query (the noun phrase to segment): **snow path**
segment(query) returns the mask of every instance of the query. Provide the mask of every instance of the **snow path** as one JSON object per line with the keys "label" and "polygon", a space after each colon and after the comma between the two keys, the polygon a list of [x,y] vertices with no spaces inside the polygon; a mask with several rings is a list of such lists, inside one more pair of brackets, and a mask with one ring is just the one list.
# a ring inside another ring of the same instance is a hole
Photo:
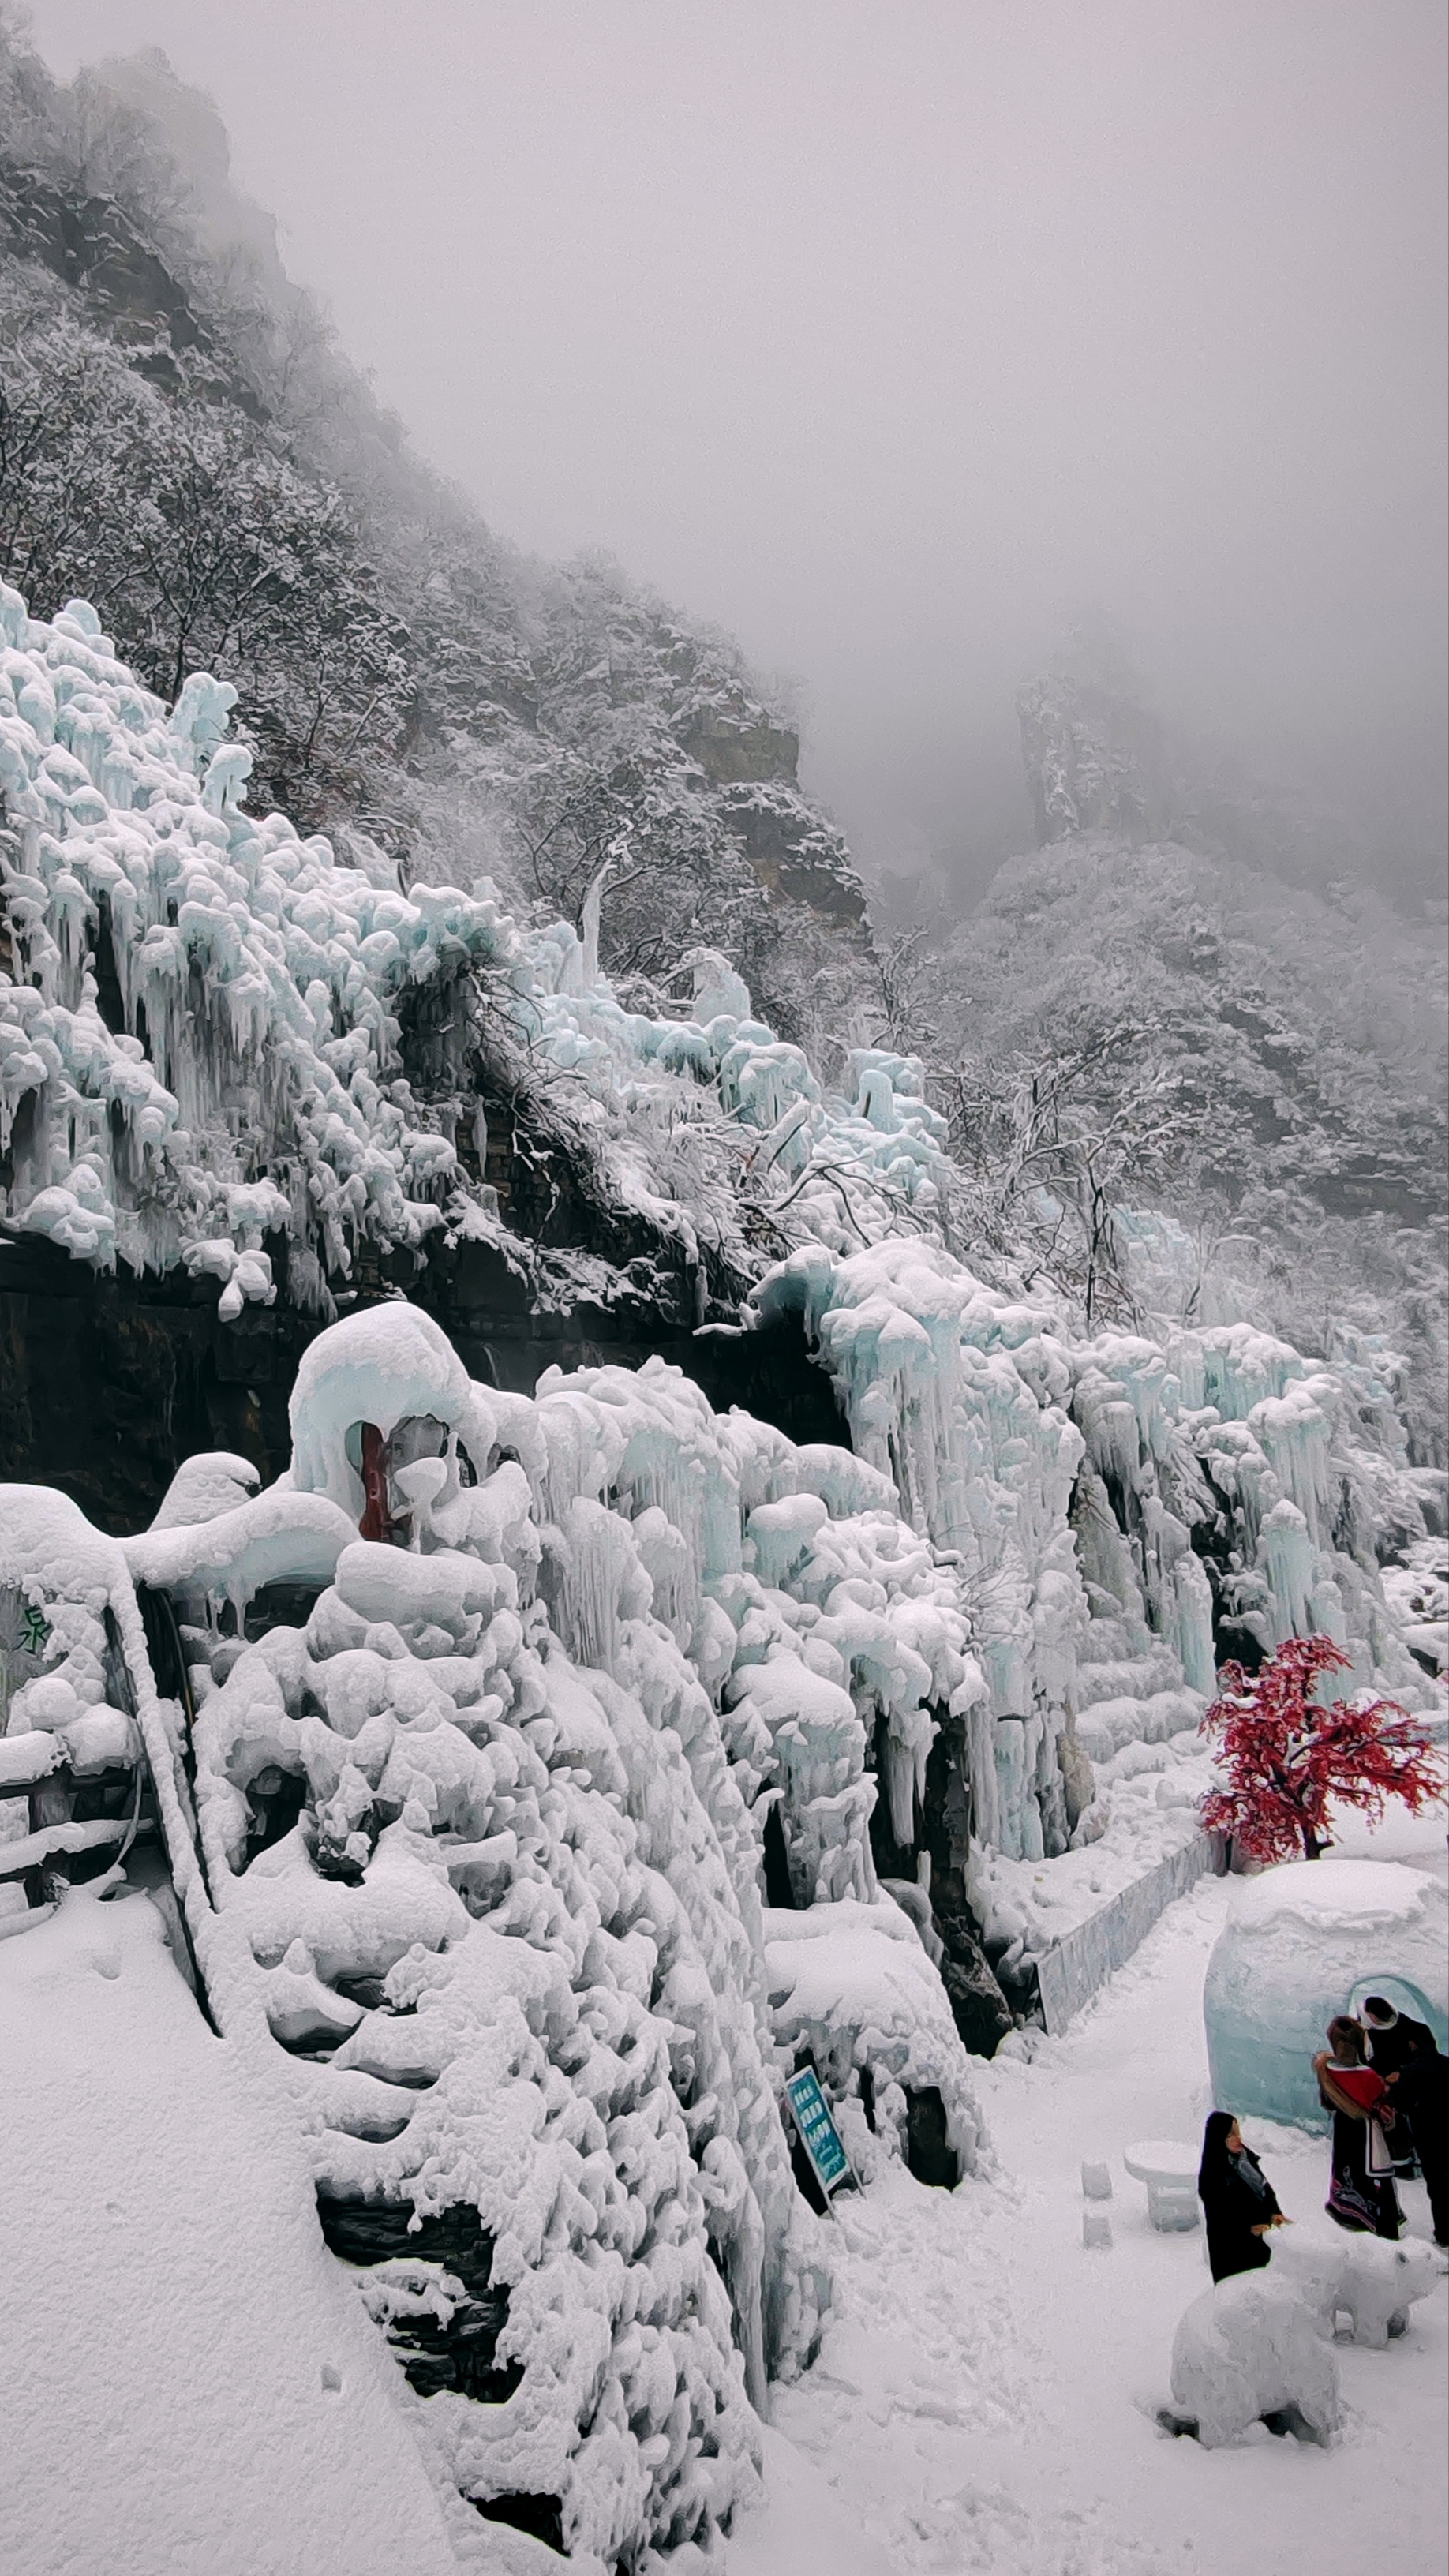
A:
{"label": "snow path", "polygon": [[[974,2071],[1004,2175],[1001,2185],[966,2184],[953,2196],[924,2190],[897,2166],[840,2208],[839,2310],[816,2368],[797,2387],[776,2392],[767,2505],[746,2520],[731,2550],[731,2576],[783,2576],[804,2564],[782,2493],[793,2445],[823,2489],[833,2576],[1169,2576],[1212,2562],[1267,2576],[1356,2576],[1376,2562],[1419,2576],[1441,2566],[1447,2494],[1443,2440],[1449,2283],[1412,2308],[1409,2334],[1383,2354],[1340,2345],[1346,2431],[1328,2454],[1260,2431],[1243,2446],[1211,2454],[1160,2433],[1153,2412],[1167,2400],[1171,2339],[1180,2314],[1207,2283],[1202,2236],[1160,2236],[1148,2227],[1144,2191],[1121,2172],[1122,2148],[1140,2136],[1198,2137],[1209,2101],[1200,1990],[1229,1891],[1211,1879],[1171,1908],[1140,1951],[1063,2039],[1039,2042],[1033,2063],[1000,2060]],[[1327,2142],[1248,2122],[1285,2207],[1307,2233],[1336,2238],[1324,2214]],[[1090,2254],[1081,2247],[1081,2159],[1112,2163],[1114,2249]],[[1432,1825],[1375,1838],[1375,1855],[1435,1863]],[[1422,2185],[1405,2192],[1411,2234],[1429,2235]]]}
{"label": "snow path", "polygon": [[360,2576],[444,2576],[459,2564],[395,2386],[396,2368],[319,2235],[305,2160],[248,2067],[209,2032],[164,1947],[157,1911],[139,1894],[108,1905],[78,1890],[49,1923],[0,1944],[0,2384],[5,2390],[0,2462],[0,2568],[25,2576],[295,2576],[304,2569]]}

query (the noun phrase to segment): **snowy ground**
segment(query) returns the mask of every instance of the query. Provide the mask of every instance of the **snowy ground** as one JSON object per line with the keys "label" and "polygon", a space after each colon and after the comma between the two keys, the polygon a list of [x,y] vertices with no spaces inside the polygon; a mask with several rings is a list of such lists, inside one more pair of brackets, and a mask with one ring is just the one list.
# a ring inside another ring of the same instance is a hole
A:
{"label": "snowy ground", "polygon": [[[1385,2353],[1340,2345],[1346,2431],[1329,2453],[1259,2432],[1244,2446],[1210,2453],[1158,2430],[1175,2323],[1208,2281],[1202,2237],[1154,2234],[1141,2188],[1121,2173],[1121,2150],[1137,2137],[1197,2137],[1210,2102],[1201,2015],[1203,1971],[1227,1904],[1226,1883],[1210,1880],[1172,1907],[1137,1954],[1063,2039],[1039,2041],[1032,2063],[997,2060],[976,2077],[1006,2181],[946,2195],[921,2188],[897,2167],[864,2198],[840,2203],[839,2309],[818,2365],[798,2388],[776,2392],[767,2500],[731,2545],[730,2576],[776,2576],[825,2565],[840,2576],[1162,2576],[1211,2564],[1261,2576],[1356,2576],[1376,2562],[1413,2576],[1441,2568],[1447,2503],[1444,2447],[1449,2281],[1412,2309],[1409,2334]],[[1327,2142],[1247,2122],[1285,2208],[1304,2229],[1335,2237],[1324,2214]],[[1343,1847],[1444,1869],[1443,1825],[1431,1821],[1345,1835]],[[1089,2254],[1081,2247],[1082,2158],[1114,2164],[1113,2250]],[[1411,2234],[1430,2234],[1422,2185],[1405,2191]]]}
{"label": "snowy ground", "polygon": [[[819,2364],[797,2388],[777,2391],[767,2446],[768,2497],[730,2543],[729,2576],[1144,2576],[1222,2564],[1258,2576],[1356,2576],[1376,2562],[1418,2576],[1442,2564],[1448,2284],[1413,2309],[1409,2334],[1383,2354],[1341,2346],[1347,2428],[1328,2454],[1260,2433],[1243,2447],[1210,2454],[1157,2430],[1176,2319],[1206,2282],[1201,2238],[1155,2235],[1119,2157],[1133,2137],[1196,2133],[1209,2101],[1199,1999],[1228,1891],[1211,1879],[1177,1904],[1068,2036],[975,2071],[1003,2179],[933,2193],[896,2168],[839,2209],[838,2308]],[[559,2563],[541,2548],[441,2511],[412,2431],[425,2429],[391,2362],[317,2235],[302,2154],[285,2146],[285,2122],[200,2019],[141,1897],[105,1907],[81,1893],[49,1924],[0,1946],[0,2282],[0,2383],[8,2393],[0,2465],[0,2568],[57,2576],[290,2576],[303,2567],[353,2576],[430,2576],[445,2569],[541,2570]],[[1286,2209],[1324,2234],[1325,2143],[1249,2125]],[[1081,2158],[1110,2159],[1117,2175],[1111,2252],[1081,2249]],[[1431,1822],[1389,1829],[1371,1849],[1444,1870],[1441,1830]],[[1410,2187],[1411,2232],[1428,2234],[1422,2187]]]}
{"label": "snowy ground", "polygon": [[318,2576],[441,2576],[458,2565],[435,2493],[397,2401],[396,2367],[320,2239],[303,2153],[225,2045],[211,2035],[163,1946],[159,1914],[139,1893],[107,1905],[79,1890],[52,1921],[0,1945],[0,2390],[0,2568],[9,2576]]}

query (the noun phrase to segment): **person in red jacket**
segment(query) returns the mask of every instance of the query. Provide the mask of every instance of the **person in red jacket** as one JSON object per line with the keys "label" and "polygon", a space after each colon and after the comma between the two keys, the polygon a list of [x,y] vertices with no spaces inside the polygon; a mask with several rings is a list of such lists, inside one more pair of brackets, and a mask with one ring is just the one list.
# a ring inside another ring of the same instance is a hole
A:
{"label": "person in red jacket", "polygon": [[1397,2241],[1402,2227],[1402,2214],[1394,2184],[1388,2134],[1394,2120],[1389,2085],[1365,2061],[1365,2032],[1355,2019],[1338,2015],[1328,2027],[1329,2047],[1312,2060],[1322,2102],[1333,2114],[1332,2170],[1327,2212],[1341,2227]]}

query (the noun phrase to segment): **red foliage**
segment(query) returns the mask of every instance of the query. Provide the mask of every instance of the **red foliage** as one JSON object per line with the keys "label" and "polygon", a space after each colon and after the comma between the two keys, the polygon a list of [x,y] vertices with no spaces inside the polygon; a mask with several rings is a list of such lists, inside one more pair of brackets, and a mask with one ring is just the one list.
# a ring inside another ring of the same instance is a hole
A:
{"label": "red foliage", "polygon": [[1219,1740],[1228,1786],[1208,1793],[1200,1808],[1204,1826],[1231,1835],[1245,1854],[1269,1863],[1300,1852],[1315,1859],[1331,1839],[1327,1819],[1332,1800],[1379,1818],[1390,1798],[1399,1798],[1414,1814],[1435,1801],[1443,1786],[1429,1739],[1416,1719],[1392,1701],[1315,1703],[1309,1696],[1319,1674],[1350,1668],[1350,1660],[1327,1635],[1288,1639],[1259,1673],[1250,1677],[1237,1662],[1221,1667],[1218,1697],[1202,1721],[1202,1733]]}

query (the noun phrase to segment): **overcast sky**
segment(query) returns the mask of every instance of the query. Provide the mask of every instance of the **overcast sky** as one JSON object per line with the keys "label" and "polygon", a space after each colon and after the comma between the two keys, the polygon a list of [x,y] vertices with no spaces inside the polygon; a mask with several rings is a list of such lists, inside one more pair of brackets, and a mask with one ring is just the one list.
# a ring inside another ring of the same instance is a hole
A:
{"label": "overcast sky", "polygon": [[1396,830],[1421,837],[1442,807],[1445,662],[1445,11],[1442,0],[548,0],[33,0],[34,37],[56,71],[151,43],[214,97],[233,136],[235,178],[277,216],[287,266],[327,300],[345,343],[430,457],[468,487],[501,533],[554,555],[600,545],[689,610],[734,628],[757,663],[803,682],[809,776],[878,866],[952,858],[972,871],[1028,837],[1016,763],[1013,690],[1076,618],[1110,616],[1127,633],[1167,712],[1269,741],[1400,807]]}

